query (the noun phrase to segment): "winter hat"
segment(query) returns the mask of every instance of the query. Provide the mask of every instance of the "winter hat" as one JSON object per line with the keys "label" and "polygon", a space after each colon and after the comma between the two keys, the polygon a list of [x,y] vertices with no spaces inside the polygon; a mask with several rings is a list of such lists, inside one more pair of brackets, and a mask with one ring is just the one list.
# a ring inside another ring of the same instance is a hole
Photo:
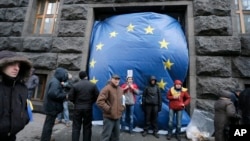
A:
{"label": "winter hat", "polygon": [[79,73],[79,77],[80,79],[84,79],[87,75],[88,74],[84,71],[80,71]]}
{"label": "winter hat", "polygon": [[116,74],[114,74],[113,73],[112,78],[115,78],[120,79],[120,76]]}
{"label": "winter hat", "polygon": [[175,80],[174,83],[174,85],[182,85],[182,82],[179,80]]}
{"label": "winter hat", "polygon": [[231,98],[231,92],[224,89],[223,88],[220,92],[219,96],[221,97],[230,98]]}
{"label": "winter hat", "polygon": [[29,77],[30,75],[30,69],[32,68],[32,64],[26,57],[19,55],[15,52],[10,51],[6,50],[2,50],[4,51],[0,51],[0,67],[1,69],[5,67],[6,65],[16,62],[20,62],[20,66],[19,75],[18,75],[20,79],[25,79]]}

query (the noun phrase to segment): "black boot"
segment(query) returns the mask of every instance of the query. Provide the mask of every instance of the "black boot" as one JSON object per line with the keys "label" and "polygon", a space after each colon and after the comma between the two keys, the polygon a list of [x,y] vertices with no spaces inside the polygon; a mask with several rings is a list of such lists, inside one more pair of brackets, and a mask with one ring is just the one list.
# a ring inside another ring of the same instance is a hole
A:
{"label": "black boot", "polygon": [[170,140],[172,138],[172,134],[168,133],[170,134],[167,134],[167,140]]}
{"label": "black boot", "polygon": [[153,135],[157,138],[159,138],[159,134],[158,136],[157,132],[154,132]]}
{"label": "black boot", "polygon": [[147,131],[143,131],[142,134],[143,138],[144,137],[147,135]]}
{"label": "black boot", "polygon": [[181,141],[181,136],[178,134],[176,134],[176,137],[177,141]]}

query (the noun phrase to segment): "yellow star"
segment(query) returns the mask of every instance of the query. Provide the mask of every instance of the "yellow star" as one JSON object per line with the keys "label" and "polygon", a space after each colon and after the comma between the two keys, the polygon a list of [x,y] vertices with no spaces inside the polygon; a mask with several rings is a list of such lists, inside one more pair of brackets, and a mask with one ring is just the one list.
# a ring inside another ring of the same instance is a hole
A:
{"label": "yellow star", "polygon": [[170,71],[171,70],[171,66],[175,63],[171,63],[169,58],[166,63],[165,61],[164,64],[164,68],[167,69],[167,67]]}
{"label": "yellow star", "polygon": [[169,43],[164,40],[166,39],[161,40],[163,41],[159,41],[160,47],[160,48],[164,48],[168,49],[168,47],[167,47]]}
{"label": "yellow star", "polygon": [[95,76],[89,81],[95,84],[99,81],[95,79]]}
{"label": "yellow star", "polygon": [[166,86],[167,82],[164,82],[162,78],[160,82],[157,82],[158,87],[164,90],[165,88],[165,84]]}
{"label": "yellow star", "polygon": [[103,43],[102,45],[101,41],[96,47],[96,50],[101,50],[104,45]]}
{"label": "yellow star", "polygon": [[96,62],[93,58],[90,63],[89,63],[91,68],[94,68],[94,66]]}
{"label": "yellow star", "polygon": [[116,36],[118,33],[114,31],[110,33],[110,38],[115,37],[116,37]]}
{"label": "yellow star", "polygon": [[127,31],[129,32],[130,31],[134,31],[134,27],[136,27],[130,23],[128,27],[127,25]]}
{"label": "yellow star", "polygon": [[153,30],[155,29],[150,26],[149,26],[146,28],[143,29],[146,31],[146,34],[153,34]]}

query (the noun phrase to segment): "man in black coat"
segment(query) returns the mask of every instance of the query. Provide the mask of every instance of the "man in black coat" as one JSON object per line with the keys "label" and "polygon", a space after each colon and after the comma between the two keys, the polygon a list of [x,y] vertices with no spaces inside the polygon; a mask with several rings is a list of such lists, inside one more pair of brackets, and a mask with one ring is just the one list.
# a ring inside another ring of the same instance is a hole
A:
{"label": "man in black coat", "polygon": [[28,78],[31,67],[32,67],[31,62],[24,57],[16,54],[15,52],[7,51],[1,51],[0,54],[0,140],[5,141],[16,141],[16,134],[23,129],[28,122],[29,122],[29,118],[27,110],[27,102],[28,90],[25,84],[25,80]]}
{"label": "man in black coat", "polygon": [[92,107],[94,103],[97,99],[99,92],[96,85],[88,81],[88,79],[87,75],[85,71],[80,71],[79,74],[80,81],[74,84],[70,91],[69,96],[69,100],[73,102],[74,104],[73,126],[72,131],[72,141],[79,141],[81,126],[83,123],[83,129],[82,133],[84,141],[91,141],[92,131]]}
{"label": "man in black coat", "polygon": [[46,87],[46,92],[44,100],[44,111],[46,115],[46,117],[43,128],[41,139],[41,141],[50,141],[51,137],[52,131],[57,114],[63,111],[63,102],[66,98],[66,94],[63,90],[63,87],[62,82],[66,82],[68,79],[68,73],[66,69],[60,67],[56,69],[54,75],[49,82]]}
{"label": "man in black coat", "polygon": [[249,109],[250,105],[250,88],[247,88],[241,92],[239,96],[239,108],[242,113],[242,121],[244,125],[250,125],[250,107]]}

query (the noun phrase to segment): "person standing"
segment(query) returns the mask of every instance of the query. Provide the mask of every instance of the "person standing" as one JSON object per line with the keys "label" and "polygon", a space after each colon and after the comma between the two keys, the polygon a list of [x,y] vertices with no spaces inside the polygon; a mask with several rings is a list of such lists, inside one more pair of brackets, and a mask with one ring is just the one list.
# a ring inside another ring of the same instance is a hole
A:
{"label": "person standing", "polygon": [[129,116],[129,132],[131,135],[133,128],[133,121],[134,109],[134,105],[136,101],[136,94],[140,93],[139,92],[138,87],[134,82],[133,84],[133,77],[129,76],[131,77],[127,77],[126,83],[125,83],[120,87],[122,88],[125,99],[125,107],[126,107],[122,115],[122,120],[121,127],[122,131],[125,131],[126,119],[127,116]]}
{"label": "person standing", "polygon": [[74,104],[73,126],[72,131],[72,141],[79,141],[80,136],[81,126],[83,125],[82,135],[83,137],[83,141],[91,141],[92,131],[92,117],[93,119],[92,110],[93,104],[96,102],[99,92],[98,88],[95,84],[88,81],[88,77],[86,72],[84,71],[80,71],[79,74],[80,81],[74,84],[70,91],[69,96],[69,100],[73,102]]}
{"label": "person standing", "polygon": [[177,125],[176,132],[176,139],[179,141],[181,140],[180,136],[182,123],[182,117],[183,111],[188,104],[189,104],[191,99],[187,88],[182,87],[182,82],[179,80],[175,80],[174,82],[174,86],[170,88],[167,94],[167,98],[169,101],[169,113],[168,130],[167,139],[170,140],[172,136],[173,120],[176,115],[176,120]]}
{"label": "person standing", "polygon": [[98,106],[102,109],[103,115],[103,129],[101,137],[101,141],[119,141],[120,131],[120,119],[124,110],[125,106],[123,105],[122,104],[123,96],[123,92],[120,86],[119,85],[120,79],[119,75],[114,74],[111,79],[108,83],[101,91],[98,97],[96,102]]}
{"label": "person standing", "polygon": [[28,89],[28,98],[30,101],[33,96],[35,91],[39,84],[39,78],[36,74],[35,76],[35,69],[33,68],[31,68],[30,75],[28,81],[27,80],[26,85]]}
{"label": "person standing", "polygon": [[231,94],[230,92],[225,90],[221,90],[219,95],[219,99],[214,103],[214,111],[215,109],[214,117],[215,141],[228,141],[230,135],[229,134],[230,126],[232,118],[233,119],[240,119],[240,115],[237,114],[236,109],[233,103],[230,98],[231,98]]}
{"label": "person standing", "polygon": [[63,90],[62,82],[66,82],[68,79],[68,73],[66,69],[60,67],[55,70],[54,77],[51,78],[46,87],[46,91],[44,101],[44,111],[46,115],[46,118],[44,123],[41,137],[41,141],[50,141],[52,132],[52,129],[54,125],[57,114],[58,114],[63,111],[63,103],[64,101],[67,97],[67,95]]}
{"label": "person standing", "polygon": [[[64,122],[67,127],[71,126],[70,125],[69,113],[68,106],[68,99],[65,99],[63,103],[63,112],[59,113],[57,116],[56,121],[55,119],[55,124],[61,123],[64,118]],[[67,82],[61,82],[61,83],[63,87],[63,89],[66,94],[67,95],[68,95],[70,90],[72,86],[71,79],[72,81],[72,76],[69,72],[68,74],[68,78]]]}
{"label": "person standing", "polygon": [[29,76],[30,70],[32,66],[31,62],[23,56],[18,55],[14,52],[8,51],[1,51],[0,54],[0,110],[1,115],[0,118],[0,139],[4,141],[16,141],[16,134],[24,128],[29,121],[29,118],[27,108],[27,104],[28,90],[25,85],[25,81]]}
{"label": "person standing", "polygon": [[160,90],[156,84],[157,81],[155,76],[151,76],[150,78],[150,82],[149,86],[147,86],[143,92],[142,97],[142,106],[145,113],[145,123],[144,130],[141,135],[145,137],[148,133],[148,131],[151,125],[153,129],[153,135],[157,138],[159,138],[158,131],[158,112],[162,111],[161,110],[162,104],[162,98],[160,92]]}
{"label": "person standing", "polygon": [[249,109],[250,105],[250,88],[246,88],[240,93],[239,98],[239,108],[241,112],[242,116],[242,124],[245,125],[250,125],[250,107]]}

